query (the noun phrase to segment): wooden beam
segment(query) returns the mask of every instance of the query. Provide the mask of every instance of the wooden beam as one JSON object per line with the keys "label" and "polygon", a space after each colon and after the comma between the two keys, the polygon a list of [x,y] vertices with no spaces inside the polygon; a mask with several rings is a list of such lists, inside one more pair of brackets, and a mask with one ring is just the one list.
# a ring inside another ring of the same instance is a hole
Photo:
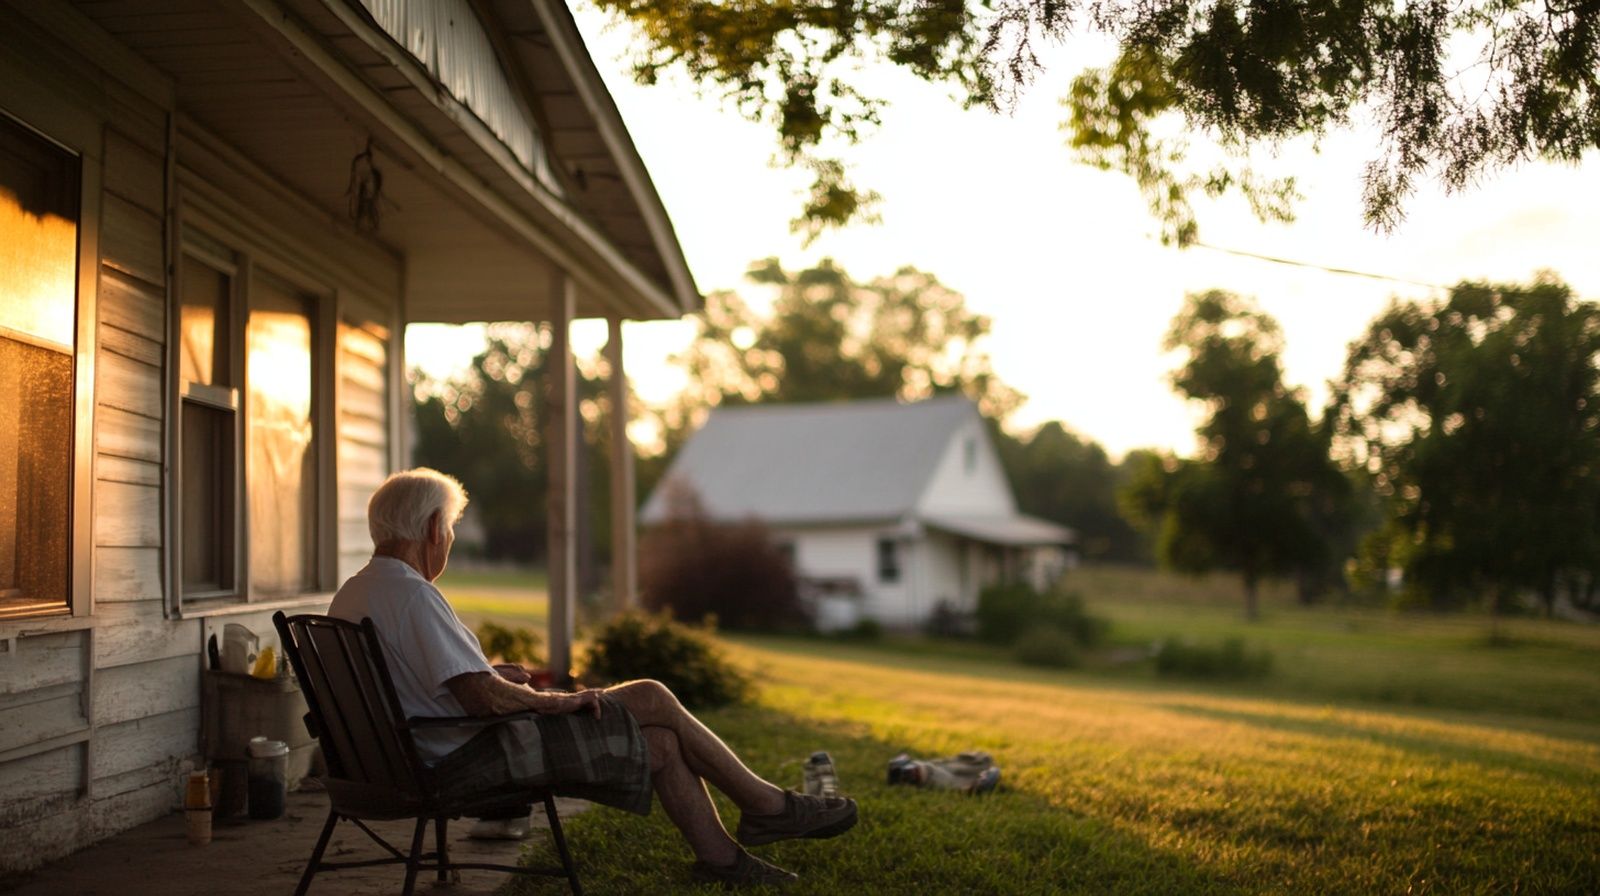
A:
{"label": "wooden beam", "polygon": [[571,681],[576,581],[576,436],[578,421],[575,388],[576,371],[568,332],[576,307],[576,283],[565,274],[557,273],[553,284],[550,323],[553,333],[546,366],[547,409],[546,434],[548,473],[547,515],[548,522],[549,666],[561,686]]}
{"label": "wooden beam", "polygon": [[610,368],[608,387],[611,408],[610,431],[611,455],[610,461],[612,580],[612,592],[620,608],[634,608],[638,602],[634,451],[627,432],[629,420],[629,390],[623,355],[623,320],[613,317],[608,320],[609,336],[604,352]]}

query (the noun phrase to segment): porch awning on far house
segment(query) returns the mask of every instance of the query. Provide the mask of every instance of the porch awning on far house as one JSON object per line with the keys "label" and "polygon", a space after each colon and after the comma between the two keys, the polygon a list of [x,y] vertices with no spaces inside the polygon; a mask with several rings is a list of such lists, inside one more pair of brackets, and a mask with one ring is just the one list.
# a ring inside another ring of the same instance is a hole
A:
{"label": "porch awning on far house", "polygon": [[921,521],[926,527],[979,541],[1013,547],[1065,546],[1076,543],[1076,533],[1071,529],[1036,517],[1020,514],[1003,516],[959,515],[925,516]]}

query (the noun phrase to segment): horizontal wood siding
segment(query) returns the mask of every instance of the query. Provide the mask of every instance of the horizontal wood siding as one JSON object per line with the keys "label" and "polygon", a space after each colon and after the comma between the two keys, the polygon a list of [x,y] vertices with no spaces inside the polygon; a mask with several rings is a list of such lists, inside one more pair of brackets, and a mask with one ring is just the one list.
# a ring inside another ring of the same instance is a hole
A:
{"label": "horizontal wood siding", "polygon": [[86,183],[101,185],[86,207],[84,234],[96,240],[93,340],[92,521],[92,581],[84,629],[29,634],[27,622],[13,627],[12,655],[0,657],[0,844],[0,874],[33,867],[168,812],[177,804],[180,780],[198,761],[201,621],[168,619],[164,581],[168,293],[168,127],[171,111],[171,84],[65,2],[29,4],[40,31],[0,8],[0,58],[17,68],[0,82],[0,106],[10,108],[12,97],[25,97],[40,116],[60,108],[82,144]]}
{"label": "horizontal wood siding", "polygon": [[341,581],[360,570],[370,556],[373,547],[366,522],[366,506],[372,494],[388,475],[388,379],[389,329],[378,324],[348,319],[340,321],[338,345],[338,440],[337,451],[339,563],[337,572]]}

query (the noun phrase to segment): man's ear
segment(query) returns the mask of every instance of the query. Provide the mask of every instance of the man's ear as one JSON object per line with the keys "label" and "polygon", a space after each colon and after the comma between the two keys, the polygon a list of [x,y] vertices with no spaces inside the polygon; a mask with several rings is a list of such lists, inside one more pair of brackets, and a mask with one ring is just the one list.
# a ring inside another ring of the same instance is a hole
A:
{"label": "man's ear", "polygon": [[437,510],[430,515],[428,522],[427,535],[429,543],[434,544],[441,544],[444,540],[444,532],[441,523],[442,511]]}

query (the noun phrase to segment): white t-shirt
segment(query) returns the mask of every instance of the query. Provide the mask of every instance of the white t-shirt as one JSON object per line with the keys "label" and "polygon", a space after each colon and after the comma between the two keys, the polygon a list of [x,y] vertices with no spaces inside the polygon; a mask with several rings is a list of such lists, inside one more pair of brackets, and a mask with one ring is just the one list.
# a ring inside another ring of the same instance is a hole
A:
{"label": "white t-shirt", "polygon": [[[338,590],[327,612],[330,616],[358,623],[364,618],[372,618],[402,708],[407,716],[459,716],[467,714],[445,685],[446,680],[465,673],[484,672],[495,674],[475,635],[461,622],[438,589],[409,565],[395,558],[376,556]],[[424,762],[431,764],[468,741],[480,728],[442,728],[416,731],[415,741]]]}

